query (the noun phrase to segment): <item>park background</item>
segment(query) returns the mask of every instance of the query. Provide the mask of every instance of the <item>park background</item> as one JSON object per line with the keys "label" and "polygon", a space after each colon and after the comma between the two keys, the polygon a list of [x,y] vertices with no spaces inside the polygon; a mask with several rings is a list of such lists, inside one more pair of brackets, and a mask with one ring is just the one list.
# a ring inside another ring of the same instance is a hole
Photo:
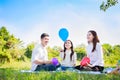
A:
{"label": "park background", "polygon": [[[63,42],[60,38],[58,34],[58,33],[61,28],[65,28],[69,31],[69,35],[68,39],[72,40],[72,41],[74,45],[74,49],[77,54],[78,65],[82,57],[86,55],[86,51],[85,49],[87,45],[87,41],[86,36],[88,31],[91,30],[95,30],[98,34],[101,43],[103,47],[105,66],[106,67],[115,67],[117,62],[120,58],[120,35],[119,37],[120,31],[120,5],[119,3],[109,8],[105,11],[101,9],[100,8],[100,4],[101,5],[103,1],[108,1],[106,0],[54,0],[4,0],[0,0],[0,73],[4,75],[0,75],[3,79],[3,80],[8,78],[6,78],[7,73],[10,74],[11,70],[20,70],[24,69],[29,70],[31,65],[30,61],[32,50],[36,44],[40,43],[40,37],[41,33],[45,32],[49,34],[50,36],[50,42],[47,48],[49,55],[49,59],[51,59],[55,57],[59,59],[59,50],[63,48]],[[6,73],[3,73],[5,69]]]}

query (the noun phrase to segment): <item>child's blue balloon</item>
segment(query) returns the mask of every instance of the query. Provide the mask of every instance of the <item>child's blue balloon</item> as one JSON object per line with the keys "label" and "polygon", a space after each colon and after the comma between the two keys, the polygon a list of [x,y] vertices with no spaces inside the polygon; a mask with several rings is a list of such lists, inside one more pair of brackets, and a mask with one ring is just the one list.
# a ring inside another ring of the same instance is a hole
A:
{"label": "child's blue balloon", "polygon": [[65,42],[67,39],[69,35],[69,33],[67,29],[65,28],[61,28],[59,31],[59,37]]}

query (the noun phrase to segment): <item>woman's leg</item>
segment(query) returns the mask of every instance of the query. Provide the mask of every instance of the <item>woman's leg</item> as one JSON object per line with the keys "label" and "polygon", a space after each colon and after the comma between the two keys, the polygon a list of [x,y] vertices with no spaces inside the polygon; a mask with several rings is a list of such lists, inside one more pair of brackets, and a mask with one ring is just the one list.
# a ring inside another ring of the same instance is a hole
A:
{"label": "woman's leg", "polygon": [[92,71],[98,71],[102,72],[104,69],[104,67],[102,66],[94,66],[93,68],[92,66]]}
{"label": "woman's leg", "polygon": [[81,66],[80,65],[73,67],[78,70],[83,70],[85,69]]}

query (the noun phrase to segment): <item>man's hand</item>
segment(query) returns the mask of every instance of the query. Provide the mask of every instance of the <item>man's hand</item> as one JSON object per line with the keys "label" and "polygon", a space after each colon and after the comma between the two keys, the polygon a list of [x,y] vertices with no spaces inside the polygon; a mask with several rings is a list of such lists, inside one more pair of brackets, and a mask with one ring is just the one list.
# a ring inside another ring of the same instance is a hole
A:
{"label": "man's hand", "polygon": [[52,64],[52,61],[48,60],[49,61],[44,61],[44,64]]}
{"label": "man's hand", "polygon": [[46,60],[45,61],[41,60],[35,60],[34,63],[37,64],[52,64],[52,61]]}

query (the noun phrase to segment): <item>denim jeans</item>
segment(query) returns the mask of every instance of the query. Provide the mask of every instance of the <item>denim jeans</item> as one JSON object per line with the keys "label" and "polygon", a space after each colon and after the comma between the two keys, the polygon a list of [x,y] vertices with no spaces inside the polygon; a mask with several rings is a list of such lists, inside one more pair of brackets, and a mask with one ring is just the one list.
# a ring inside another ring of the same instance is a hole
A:
{"label": "denim jeans", "polygon": [[74,68],[72,67],[61,66],[61,69],[65,71],[66,70],[70,68]]}
{"label": "denim jeans", "polygon": [[35,70],[36,71],[55,71],[59,66],[60,65],[56,66],[52,65],[54,64],[41,64],[43,65],[38,65]]}

